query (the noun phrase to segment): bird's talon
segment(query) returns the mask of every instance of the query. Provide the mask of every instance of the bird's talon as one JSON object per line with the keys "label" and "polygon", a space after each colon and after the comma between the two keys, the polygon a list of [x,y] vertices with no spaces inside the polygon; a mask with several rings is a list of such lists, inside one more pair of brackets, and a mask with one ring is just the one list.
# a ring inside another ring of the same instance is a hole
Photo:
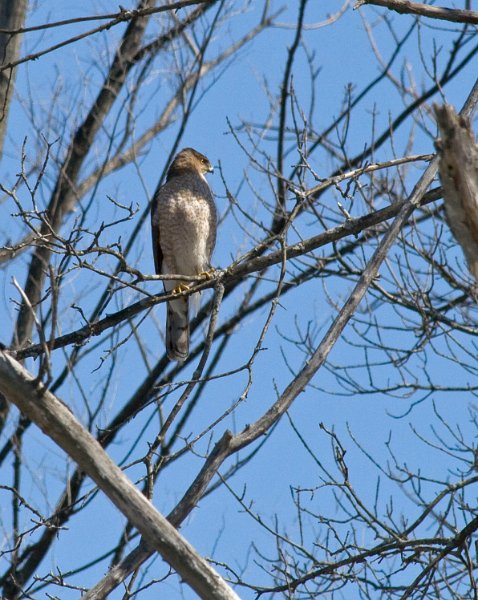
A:
{"label": "bird's talon", "polygon": [[204,272],[199,273],[199,277],[202,277],[208,280],[212,279],[216,272],[216,269],[212,268],[207,271],[202,271]]}
{"label": "bird's talon", "polygon": [[174,295],[175,295],[179,294],[188,290],[190,286],[186,284],[182,283],[180,283],[170,292]]}

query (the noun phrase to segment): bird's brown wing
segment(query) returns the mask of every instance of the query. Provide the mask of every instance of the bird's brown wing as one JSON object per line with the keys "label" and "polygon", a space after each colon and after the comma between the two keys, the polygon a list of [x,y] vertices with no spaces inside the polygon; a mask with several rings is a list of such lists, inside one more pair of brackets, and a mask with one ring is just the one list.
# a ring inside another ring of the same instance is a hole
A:
{"label": "bird's brown wing", "polygon": [[151,214],[152,240],[153,252],[156,274],[161,274],[162,265],[163,259],[163,255],[160,242],[160,238],[158,216],[158,192],[153,200]]}
{"label": "bird's brown wing", "polygon": [[212,254],[216,243],[217,227],[217,218],[216,207],[214,202],[214,198],[212,192],[208,185],[208,190],[207,199],[211,208],[209,237],[207,241],[207,250],[209,262],[211,260]]}

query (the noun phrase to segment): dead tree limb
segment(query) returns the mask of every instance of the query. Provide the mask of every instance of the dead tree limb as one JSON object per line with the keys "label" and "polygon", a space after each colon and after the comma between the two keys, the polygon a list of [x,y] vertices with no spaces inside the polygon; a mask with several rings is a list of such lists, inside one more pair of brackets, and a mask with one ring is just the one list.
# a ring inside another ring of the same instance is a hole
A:
{"label": "dead tree limb", "polygon": [[439,172],[442,186],[447,218],[451,231],[463,250],[470,270],[474,277],[478,280],[478,146],[468,120],[457,114],[451,106],[446,104],[442,106],[435,106],[435,113],[440,133],[441,139],[437,140],[436,145],[439,156]]}

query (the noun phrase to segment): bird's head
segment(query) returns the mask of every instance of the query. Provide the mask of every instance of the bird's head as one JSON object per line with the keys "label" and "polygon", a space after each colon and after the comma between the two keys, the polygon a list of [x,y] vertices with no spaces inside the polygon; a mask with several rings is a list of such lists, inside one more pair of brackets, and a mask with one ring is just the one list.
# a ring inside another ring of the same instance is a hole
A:
{"label": "bird's head", "polygon": [[193,171],[197,172],[204,177],[204,174],[214,170],[208,158],[204,155],[192,148],[184,148],[176,155],[168,171],[168,179],[175,176],[183,173],[186,171]]}

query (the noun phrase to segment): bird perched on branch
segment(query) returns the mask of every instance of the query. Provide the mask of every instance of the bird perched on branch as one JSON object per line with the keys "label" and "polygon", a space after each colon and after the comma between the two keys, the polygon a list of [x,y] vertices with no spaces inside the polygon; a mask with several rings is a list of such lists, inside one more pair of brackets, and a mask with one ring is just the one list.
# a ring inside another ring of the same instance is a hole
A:
{"label": "bird perched on branch", "polygon": [[[156,192],[152,205],[152,235],[156,274],[173,274],[193,276],[203,275],[207,276],[211,268],[210,261],[216,239],[217,223],[216,209],[212,193],[205,177],[206,173],[214,171],[206,156],[191,148],[185,148],[176,155],[169,168],[165,184]],[[168,302],[166,328],[166,348],[168,357],[172,360],[184,361],[189,353],[189,296],[181,296]],[[179,278],[174,280],[164,280],[165,291],[179,294],[190,286]]]}

